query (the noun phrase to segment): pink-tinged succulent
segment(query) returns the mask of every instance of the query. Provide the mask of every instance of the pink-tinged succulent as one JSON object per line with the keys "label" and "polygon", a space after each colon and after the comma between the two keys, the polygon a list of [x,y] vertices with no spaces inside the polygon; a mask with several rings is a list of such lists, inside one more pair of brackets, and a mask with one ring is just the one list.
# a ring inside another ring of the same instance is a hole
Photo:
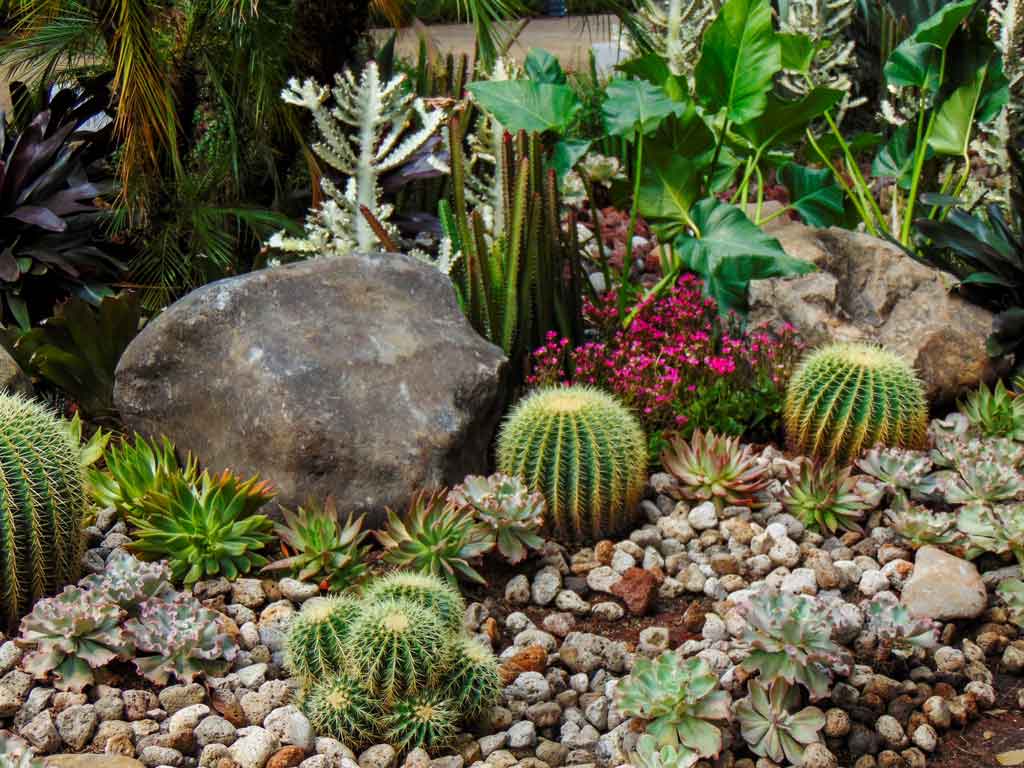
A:
{"label": "pink-tinged succulent", "polygon": [[787,511],[807,526],[823,533],[834,534],[840,530],[861,532],[860,522],[863,518],[869,505],[856,490],[858,478],[850,478],[851,467],[840,469],[830,460],[820,464],[804,459],[798,474],[788,481],[782,502]]}
{"label": "pink-tinged succulent", "polygon": [[125,628],[133,640],[136,650],[134,662],[139,672],[158,685],[165,685],[172,676],[183,682],[190,682],[199,674],[221,675],[227,669],[239,650],[234,642],[221,628],[221,617],[217,612],[204,608],[201,603],[190,595],[179,594],[172,599],[151,598],[140,607],[139,618],[128,621]]}
{"label": "pink-tinged succulent", "polygon": [[95,599],[116,604],[131,616],[135,616],[141,604],[150,598],[157,596],[166,597],[174,593],[170,583],[171,577],[171,570],[165,562],[143,562],[123,550],[116,550],[108,559],[103,572],[89,576],[81,582],[82,586],[90,591]]}
{"label": "pink-tinged succulent", "polygon": [[129,657],[132,649],[130,638],[124,632],[121,625],[125,614],[116,604],[106,602],[94,593],[69,585],[60,595],[38,601],[31,613],[22,619],[19,644],[36,649],[27,655],[24,663],[25,669],[42,680],[52,673],[57,689],[80,692],[94,681],[93,670],[103,667],[117,659]]}
{"label": "pink-tinged succulent", "polygon": [[464,509],[472,509],[478,521],[489,529],[499,553],[511,564],[517,564],[524,559],[530,549],[540,549],[543,545],[543,538],[537,533],[543,525],[546,504],[543,495],[529,489],[520,479],[499,473],[488,476],[469,476],[449,493],[448,502]]}
{"label": "pink-tinged succulent", "polygon": [[877,639],[879,654],[883,659],[890,654],[903,658],[908,658],[922,651],[934,648],[938,645],[940,626],[929,619],[913,618],[908,611],[892,595],[885,597],[876,597],[867,607],[868,626]]}
{"label": "pink-tinged succulent", "polygon": [[758,506],[756,495],[770,482],[765,467],[759,465],[749,445],[740,446],[739,439],[697,430],[689,442],[677,436],[663,452],[660,460],[666,470],[680,481],[682,496],[695,501],[712,501],[720,508],[727,506]]}

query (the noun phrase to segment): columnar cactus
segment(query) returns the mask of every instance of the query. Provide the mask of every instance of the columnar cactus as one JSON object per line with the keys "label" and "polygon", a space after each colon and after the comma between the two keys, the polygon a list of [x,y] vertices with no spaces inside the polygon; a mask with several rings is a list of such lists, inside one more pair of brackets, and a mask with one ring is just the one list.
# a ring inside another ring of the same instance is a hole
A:
{"label": "columnar cactus", "polygon": [[520,477],[545,496],[547,504],[546,525],[552,537],[569,544],[606,538],[626,528],[634,521],[646,479],[647,453],[645,436],[636,418],[611,395],[591,387],[573,386],[543,389],[528,396],[515,407],[503,427],[498,444],[498,462],[501,473]]}
{"label": "columnar cactus", "polygon": [[789,383],[784,410],[784,423],[789,449],[820,459],[832,459],[841,465],[856,460],[862,451],[877,444],[908,448],[923,447],[927,430],[928,407],[923,386],[910,365],[898,355],[875,346],[853,343],[836,343],[815,351],[805,359]]}
{"label": "columnar cactus", "polygon": [[53,594],[78,577],[83,543],[81,524],[85,501],[81,454],[63,423],[45,408],[20,396],[0,395],[0,590],[5,627],[13,633],[20,618],[40,598]]}

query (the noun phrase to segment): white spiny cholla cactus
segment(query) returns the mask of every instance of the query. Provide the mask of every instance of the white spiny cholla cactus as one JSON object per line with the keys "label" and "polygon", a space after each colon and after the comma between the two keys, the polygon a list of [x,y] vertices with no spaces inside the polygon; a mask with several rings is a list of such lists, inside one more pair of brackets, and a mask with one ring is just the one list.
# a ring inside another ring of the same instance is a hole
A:
{"label": "white spiny cholla cactus", "polygon": [[331,90],[308,79],[301,84],[295,79],[291,79],[281,95],[287,103],[306,108],[312,113],[322,139],[313,145],[313,150],[334,169],[346,177],[344,193],[327,177],[321,179],[322,189],[331,199],[307,217],[305,239],[290,238],[279,232],[268,242],[271,247],[293,252],[343,255],[354,250],[371,251],[380,249],[379,240],[359,208],[364,205],[391,233],[393,229],[388,223],[393,207],[382,202],[379,181],[381,175],[406,163],[442,125],[446,114],[440,110],[431,110],[409,90],[403,74],[383,83],[377,64],[371,60],[358,78],[351,70],[335,76],[335,87]]}
{"label": "white spiny cholla cactus", "polygon": [[779,5],[780,30],[785,33],[801,34],[809,37],[817,50],[810,68],[810,80],[801,73],[785,73],[780,77],[779,86],[788,96],[803,97],[814,87],[826,87],[843,91],[844,95],[836,113],[837,121],[841,121],[848,111],[864,103],[865,98],[853,98],[851,72],[856,66],[855,43],[847,38],[846,31],[852,22],[857,0],[782,0]]}
{"label": "white spiny cholla cactus", "polygon": [[671,72],[678,76],[689,76],[696,64],[704,32],[717,16],[724,0],[644,0],[639,5],[640,12],[652,33],[652,37],[659,48],[658,52],[666,58]]}
{"label": "white spiny cholla cactus", "polygon": [[[1010,166],[1007,150],[1024,129],[1024,30],[1024,0],[992,0],[989,15],[989,33],[1001,54],[1004,72],[1009,82],[1009,101],[1006,108],[996,120],[994,130],[983,137],[976,138],[972,145],[988,164],[1008,172]],[[1008,192],[1006,185],[1014,176],[1007,172],[989,176],[988,183],[1002,184],[1001,194]],[[969,188],[966,199],[975,199],[980,192]]]}

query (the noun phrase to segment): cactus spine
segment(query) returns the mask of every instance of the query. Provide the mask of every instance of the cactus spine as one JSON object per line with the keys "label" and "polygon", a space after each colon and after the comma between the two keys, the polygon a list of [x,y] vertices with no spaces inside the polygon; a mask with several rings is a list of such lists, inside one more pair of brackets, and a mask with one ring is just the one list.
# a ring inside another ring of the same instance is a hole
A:
{"label": "cactus spine", "polygon": [[926,437],[928,406],[923,386],[909,363],[899,356],[880,347],[855,343],[836,343],[813,352],[803,361],[789,383],[784,410],[784,422],[788,445],[791,450],[820,459],[831,459],[840,464],[852,462],[865,449],[878,444],[906,448],[922,448]]}
{"label": "cactus spine", "polygon": [[591,387],[573,386],[543,389],[528,396],[515,407],[503,427],[498,444],[498,462],[501,473],[520,477],[545,496],[548,509],[546,521],[550,534],[562,542],[574,544],[608,537],[626,528],[633,522],[646,479],[647,450],[645,436],[636,418],[611,395]]}
{"label": "cactus spine", "polygon": [[386,718],[386,740],[400,752],[417,747],[429,750],[448,745],[454,735],[457,715],[450,701],[443,699],[434,692],[427,692],[398,699],[392,707],[391,712]]}
{"label": "cactus spine", "polygon": [[316,733],[334,738],[354,748],[364,745],[374,739],[378,721],[382,714],[374,696],[357,680],[346,674],[337,674],[314,684],[302,700],[302,707]]}
{"label": "cactus spine", "polygon": [[427,574],[403,571],[396,571],[375,581],[366,591],[366,599],[377,602],[392,599],[403,599],[435,613],[442,623],[453,632],[460,632],[466,608],[460,593],[447,582]]}
{"label": "cactus spine", "polygon": [[323,678],[331,673],[340,671],[344,666],[346,658],[344,643],[352,623],[359,610],[358,601],[345,596],[336,596],[328,598],[314,598],[306,602],[299,614],[293,621],[286,641],[286,665],[290,672],[300,678],[314,680]]}
{"label": "cactus spine", "polygon": [[0,549],[0,585],[5,623],[9,631],[15,631],[19,620],[38,599],[55,593],[78,577],[83,543],[81,526],[85,503],[81,454],[62,422],[42,406],[20,396],[0,395]]}
{"label": "cactus spine", "polygon": [[447,695],[468,720],[476,719],[499,698],[502,689],[497,660],[491,651],[472,638],[462,636],[456,646],[456,656],[447,691]]}

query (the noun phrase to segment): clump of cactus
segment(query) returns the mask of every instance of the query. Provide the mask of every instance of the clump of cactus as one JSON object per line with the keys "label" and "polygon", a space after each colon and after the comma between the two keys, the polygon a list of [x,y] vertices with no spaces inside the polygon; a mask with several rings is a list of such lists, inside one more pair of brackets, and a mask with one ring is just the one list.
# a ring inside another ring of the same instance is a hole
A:
{"label": "clump of cactus", "polygon": [[187,684],[201,674],[217,676],[224,673],[237,653],[237,646],[227,633],[222,631],[220,614],[205,608],[192,595],[180,594],[170,599],[151,598],[140,607],[138,619],[131,619],[125,626],[135,646],[134,662],[140,674],[158,685],[165,685],[172,677]]}
{"label": "clump of cactus", "polygon": [[148,496],[143,500],[141,512],[130,513],[128,518],[135,529],[131,550],[154,559],[168,559],[174,578],[191,584],[202,578],[221,576],[233,579],[255,567],[266,565],[266,558],[259,553],[271,540],[272,522],[266,517],[255,512],[275,495],[268,484],[255,477],[245,481],[227,471],[217,476],[204,472],[197,488],[182,475],[171,476],[165,492]]}
{"label": "clump of cactus", "polygon": [[106,469],[89,468],[87,475],[88,488],[94,501],[99,507],[113,507],[124,516],[141,512],[143,500],[154,494],[166,494],[171,479],[180,475],[188,484],[194,482],[197,476],[197,461],[189,455],[183,465],[178,461],[173,444],[165,437],[160,440],[149,440],[136,434],[133,442],[125,442],[108,446],[103,455]]}
{"label": "clump of cactus", "polygon": [[879,657],[885,660],[890,654],[902,658],[908,658],[924,651],[935,648],[938,644],[939,628],[932,620],[912,618],[907,609],[894,598],[877,597],[867,605],[868,628],[875,635]]}
{"label": "clump of cactus", "polygon": [[539,389],[520,401],[506,420],[498,440],[498,463],[501,473],[520,477],[532,488],[541,492],[547,503],[546,529],[552,537],[569,545],[606,538],[629,527],[636,517],[641,495],[646,484],[647,448],[644,433],[636,418],[611,395],[592,387],[570,386]]}
{"label": "clump of cactus", "polygon": [[831,460],[819,465],[804,459],[798,475],[788,481],[782,502],[787,511],[810,528],[833,534],[839,530],[860,532],[862,528],[859,524],[869,506],[856,491],[857,480],[851,477],[851,468],[838,469]]}
{"label": "clump of cactus", "polygon": [[1008,391],[1001,381],[997,381],[995,387],[991,390],[983,383],[960,404],[960,411],[966,416],[971,426],[978,430],[983,436],[1010,438],[1017,441],[1024,441],[1024,400]]}
{"label": "clump of cactus", "polygon": [[895,496],[886,514],[893,529],[916,549],[926,545],[942,546],[953,544],[960,539],[961,535],[957,529],[957,520],[954,515],[933,510],[911,502],[901,493]]}
{"label": "clump of cactus", "polygon": [[286,643],[285,664],[292,674],[305,679],[319,679],[346,667],[345,642],[352,624],[360,609],[358,601],[346,595],[339,595],[327,598],[314,598],[306,602],[292,623]]}
{"label": "clump of cactus", "polygon": [[767,485],[769,478],[764,467],[759,466],[750,445],[741,445],[738,438],[697,430],[688,442],[677,436],[662,453],[661,460],[664,468],[680,481],[683,497],[695,501],[712,501],[720,509],[724,506],[757,506],[757,494]]}
{"label": "clump of cactus", "polygon": [[55,593],[78,577],[83,546],[82,521],[85,510],[82,457],[79,445],[73,441],[65,424],[44,407],[21,396],[2,394],[0,398],[0,435],[4,436],[0,450],[0,590],[4,622],[9,632],[15,630],[20,619],[41,598]]}
{"label": "clump of cactus", "polygon": [[333,497],[329,496],[321,506],[313,499],[304,507],[300,506],[296,512],[282,508],[283,523],[274,523],[274,529],[287,556],[264,567],[263,572],[289,571],[299,580],[316,580],[324,588],[334,591],[344,590],[359,582],[366,574],[366,558],[370,547],[363,543],[369,532],[363,530],[364,515],[354,520],[351,513],[343,526],[339,521]]}
{"label": "clump of cactus", "polygon": [[731,699],[728,693],[720,689],[718,677],[704,660],[697,658],[683,659],[671,652],[666,652],[654,659],[638,658],[629,676],[620,681],[616,689],[616,700],[619,711],[626,715],[640,717],[647,721],[647,732],[662,746],[680,746],[704,758],[715,758],[722,750],[722,734],[715,722],[731,720]]}
{"label": "clump of cactus", "polygon": [[447,502],[443,491],[418,493],[412,500],[404,519],[389,509],[387,516],[387,527],[375,534],[385,549],[384,561],[403,568],[412,568],[424,573],[445,578],[454,585],[461,578],[483,585],[485,580],[469,561],[484,555],[492,546],[487,530],[475,520],[472,514]]}
{"label": "clump of cactus", "polygon": [[784,762],[794,765],[802,765],[804,748],[809,744],[819,741],[819,733],[825,724],[825,715],[818,707],[809,706],[794,712],[801,704],[799,689],[782,679],[777,679],[765,686],[760,680],[754,679],[749,682],[747,697],[737,702],[735,709],[743,738],[754,753],[780,764]]}
{"label": "clump of cactus", "polygon": [[376,579],[368,588],[365,593],[367,599],[373,602],[383,602],[389,600],[405,600],[433,612],[445,627],[458,634],[462,627],[466,606],[461,594],[448,582],[423,573],[402,571],[396,571]]}
{"label": "clump of cactus", "polygon": [[465,603],[443,578],[417,573],[395,573],[370,582],[359,597],[342,596],[310,600],[291,625],[286,643],[286,663],[304,688],[299,702],[319,734],[342,740],[353,748],[386,740],[402,752],[420,747],[430,750],[448,744],[458,722],[474,722],[498,702],[502,688],[497,661],[490,649],[468,635],[462,624]]}
{"label": "clump of cactus", "polygon": [[827,615],[815,599],[802,595],[763,592],[750,598],[745,607],[746,626],[743,638],[751,646],[751,652],[742,665],[747,671],[757,671],[766,682],[782,679],[791,684],[799,683],[808,690],[813,701],[828,696],[832,670],[847,672],[850,666],[849,655],[831,639],[832,628]]}
{"label": "clump of cactus", "polygon": [[476,517],[489,531],[493,544],[501,555],[511,564],[517,564],[523,561],[530,550],[541,549],[544,540],[538,534],[544,523],[545,501],[539,492],[531,491],[518,478],[496,473],[489,477],[469,476],[449,493],[448,501],[463,509],[472,509]]}
{"label": "clump of cactus", "polygon": [[22,620],[20,642],[35,649],[25,658],[25,669],[38,678],[44,679],[51,674],[55,677],[55,686],[59,689],[79,692],[94,682],[93,670],[105,667],[112,661],[129,656],[133,644],[121,625],[125,614],[118,605],[99,599],[89,591],[69,585],[60,595],[38,601],[31,613]]}
{"label": "clump of cactus", "polygon": [[924,444],[927,427],[928,406],[923,386],[910,364],[896,354],[875,346],[856,343],[835,343],[811,353],[801,364],[788,385],[783,417],[788,446],[795,452],[822,460],[831,459],[842,465],[856,460],[864,449],[878,444],[906,448],[920,448]]}

